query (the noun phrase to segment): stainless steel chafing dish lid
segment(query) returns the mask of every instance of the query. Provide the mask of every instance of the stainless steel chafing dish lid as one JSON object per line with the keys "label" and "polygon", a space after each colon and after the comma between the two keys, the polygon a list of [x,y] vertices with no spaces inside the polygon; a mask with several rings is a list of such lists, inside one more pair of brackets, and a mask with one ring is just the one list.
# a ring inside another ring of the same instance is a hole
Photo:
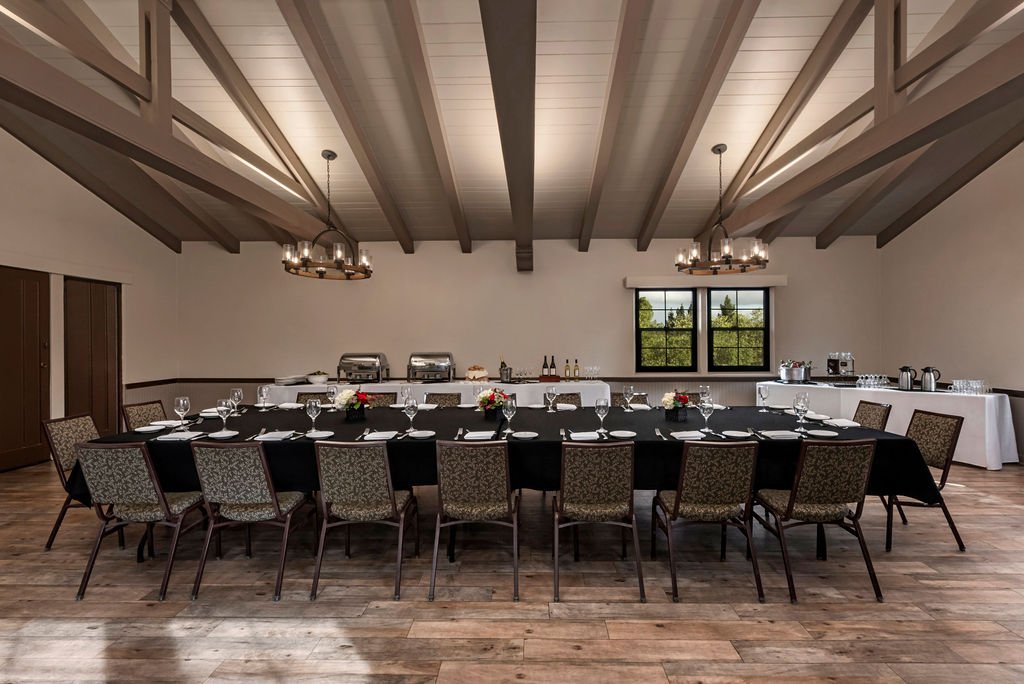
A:
{"label": "stainless steel chafing dish lid", "polygon": [[410,355],[408,365],[410,370],[445,371],[454,368],[454,360],[453,355],[449,352],[418,352]]}
{"label": "stainless steel chafing dish lid", "polygon": [[381,368],[385,368],[389,367],[387,356],[383,353],[369,352],[371,353],[345,353],[341,355],[339,362],[339,366],[346,371],[375,371]]}

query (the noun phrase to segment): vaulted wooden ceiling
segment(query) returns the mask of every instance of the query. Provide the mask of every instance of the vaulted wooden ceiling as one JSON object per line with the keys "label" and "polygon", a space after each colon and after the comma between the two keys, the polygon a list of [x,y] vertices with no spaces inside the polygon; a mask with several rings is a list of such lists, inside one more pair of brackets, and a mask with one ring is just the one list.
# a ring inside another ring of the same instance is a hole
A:
{"label": "vaulted wooden ceiling", "polygon": [[[353,241],[397,240],[408,253],[422,240],[457,240],[464,253],[478,240],[514,240],[517,267],[530,271],[534,239],[572,239],[585,251],[593,238],[633,239],[644,250],[653,239],[706,236],[717,212],[717,159],[709,150],[718,141],[730,146],[724,158],[726,226],[736,235],[814,235],[823,249],[843,235],[870,234],[884,244],[1024,140],[1024,2],[1013,0],[353,0],[0,0],[0,125],[173,249],[188,240],[215,241],[231,252],[244,240],[283,240],[314,235],[328,211]],[[339,153],[331,169],[330,208],[322,148]]]}

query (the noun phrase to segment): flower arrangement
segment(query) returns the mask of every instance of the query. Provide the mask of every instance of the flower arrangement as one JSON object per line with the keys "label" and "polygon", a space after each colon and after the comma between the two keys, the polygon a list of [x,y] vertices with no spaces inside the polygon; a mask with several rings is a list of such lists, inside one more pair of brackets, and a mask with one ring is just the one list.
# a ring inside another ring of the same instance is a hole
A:
{"label": "flower arrangement", "polygon": [[785,359],[785,360],[780,361],[779,368],[812,368],[813,366],[811,361]]}
{"label": "flower arrangement", "polygon": [[365,392],[359,390],[345,389],[336,396],[335,401],[335,406],[341,409],[360,409],[367,406],[369,397]]}
{"label": "flower arrangement", "polygon": [[494,410],[501,408],[508,396],[505,392],[497,388],[493,388],[480,392],[477,397],[477,404],[480,409],[485,411]]}
{"label": "flower arrangement", "polygon": [[689,402],[688,395],[674,390],[673,392],[665,393],[661,400],[662,406],[667,410],[675,408],[683,408],[687,406]]}

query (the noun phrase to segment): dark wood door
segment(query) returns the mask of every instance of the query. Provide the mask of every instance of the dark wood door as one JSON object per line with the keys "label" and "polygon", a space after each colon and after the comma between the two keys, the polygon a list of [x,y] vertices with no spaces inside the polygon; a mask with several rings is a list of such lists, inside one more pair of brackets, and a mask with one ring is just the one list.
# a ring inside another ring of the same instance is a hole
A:
{"label": "dark wood door", "polygon": [[49,455],[42,429],[42,421],[49,418],[49,274],[4,267],[0,267],[0,371],[0,451],[0,469],[6,470],[47,460]]}
{"label": "dark wood door", "polygon": [[115,284],[66,277],[64,293],[65,341],[65,415],[91,414],[99,432],[104,435],[118,432],[120,402],[120,287]]}

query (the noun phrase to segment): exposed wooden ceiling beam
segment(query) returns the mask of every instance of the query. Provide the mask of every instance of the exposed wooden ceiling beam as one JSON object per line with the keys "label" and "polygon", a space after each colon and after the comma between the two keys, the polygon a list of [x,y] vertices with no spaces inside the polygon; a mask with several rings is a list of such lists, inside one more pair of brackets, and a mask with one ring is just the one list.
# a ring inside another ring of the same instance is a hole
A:
{"label": "exposed wooden ceiling beam", "polygon": [[905,54],[900,53],[899,48],[905,49],[906,41],[902,34],[906,32],[905,9],[905,0],[874,0],[874,89],[874,115],[876,123],[890,115],[898,106],[895,84],[895,71],[905,60]]}
{"label": "exposed wooden ceiling beam", "polygon": [[537,0],[519,0],[515,3],[504,0],[479,0],[479,4],[499,133],[505,168],[515,237],[517,270],[533,271],[533,241],[536,49],[537,41]]}
{"label": "exposed wooden ceiling beam", "polygon": [[0,44],[0,99],[10,102],[105,145],[177,179],[300,235],[315,235],[322,227],[320,221],[167,133],[156,130],[138,116],[92,90],[18,46],[4,39]]}
{"label": "exposed wooden ceiling beam", "polygon": [[582,252],[588,251],[610,163],[622,110],[641,38],[641,28],[650,10],[651,0],[623,0],[613,52],[612,68],[606,92],[603,120],[599,135],[590,188],[581,223],[578,248]]}
{"label": "exposed wooden ceiling beam", "polygon": [[[788,130],[844,50],[872,8],[872,0],[844,0],[840,6],[759,137],[727,187],[723,197],[724,213],[727,217],[734,209],[743,187],[764,161]],[[717,220],[717,208],[707,219],[699,238],[705,240]]]}
{"label": "exposed wooden ceiling beam", "polygon": [[351,105],[346,98],[340,77],[332,62],[332,58],[319,28],[328,26],[318,2],[307,2],[300,0],[277,0],[277,4],[304,58],[323,94],[390,226],[405,253],[414,253],[413,238],[397,205],[385,183],[384,178],[366,135],[358,125]]}
{"label": "exposed wooden ceiling beam", "polygon": [[472,253],[472,240],[460,197],[448,148],[447,138],[441,116],[441,106],[435,89],[418,11],[416,0],[390,0],[388,6],[394,25],[400,49],[415,89],[434,155],[434,159],[445,193],[454,228],[463,253]]}
{"label": "exposed wooden ceiling beam", "polygon": [[769,244],[782,234],[799,216],[800,211],[796,211],[773,222],[763,227],[757,235],[764,243]]}
{"label": "exposed wooden ceiling beam", "polygon": [[928,92],[888,118],[746,207],[737,211],[726,220],[727,230],[736,237],[747,235],[841,186],[953,131],[988,111],[1024,97],[1024,35],[1012,39],[939,86]]}
{"label": "exposed wooden ceiling beam", "polygon": [[[204,208],[183,188],[176,184],[174,180],[149,168],[128,160],[157,184],[179,205],[181,210],[187,214],[194,224],[200,227],[211,240],[219,244],[228,252],[234,254],[240,253],[240,243],[238,238]],[[253,221],[259,222],[259,219],[252,218]]]}
{"label": "exposed wooden ceiling beam", "polygon": [[647,208],[637,239],[637,251],[644,251],[648,248],[676,188],[679,179],[689,159],[751,22],[759,6],[759,0],[733,0],[711,52],[690,108],[684,117],[677,143],[676,152],[672,164],[656,186],[656,192]]}
{"label": "exposed wooden ceiling beam", "polygon": [[170,10],[163,0],[139,0],[140,56],[143,74],[151,84],[151,101],[140,101],[140,112],[143,118],[155,127],[168,132],[172,131],[172,121],[170,19]]}

